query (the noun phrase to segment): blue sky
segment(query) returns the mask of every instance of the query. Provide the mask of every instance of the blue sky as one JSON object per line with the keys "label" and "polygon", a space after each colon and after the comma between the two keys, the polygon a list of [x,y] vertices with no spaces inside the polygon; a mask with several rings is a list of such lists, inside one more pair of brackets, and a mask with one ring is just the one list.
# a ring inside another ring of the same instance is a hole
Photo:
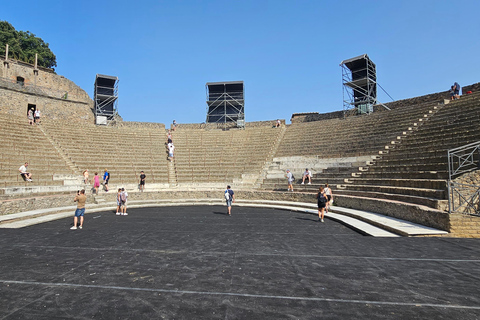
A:
{"label": "blue sky", "polygon": [[[378,83],[396,100],[447,90],[456,80],[462,85],[480,82],[480,18],[480,1],[419,0],[415,1],[313,1],[214,0],[152,1],[103,1],[25,0],[20,3],[13,1],[3,2],[0,11],[0,20],[8,21],[18,30],[29,31],[44,39],[57,57],[57,73],[73,81],[93,96],[93,86],[96,73],[119,76],[119,114],[127,121],[140,121],[168,123],[175,119],[180,123],[201,123],[206,119],[205,82],[244,80],[245,84],[245,113],[247,122],[280,118],[289,120],[294,112],[328,112],[342,109],[341,61],[366,53],[376,63]],[[379,101],[388,103],[391,99],[379,90]]]}

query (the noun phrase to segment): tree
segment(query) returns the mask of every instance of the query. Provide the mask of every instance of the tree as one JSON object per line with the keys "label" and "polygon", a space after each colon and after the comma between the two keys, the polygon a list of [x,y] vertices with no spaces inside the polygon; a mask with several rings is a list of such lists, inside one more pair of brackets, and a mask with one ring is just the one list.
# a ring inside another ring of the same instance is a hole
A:
{"label": "tree", "polygon": [[29,31],[17,31],[11,24],[6,21],[0,21],[0,55],[5,55],[5,47],[7,43],[9,46],[9,56],[22,61],[33,64],[35,60],[35,54],[38,54],[38,66],[50,68],[57,66],[56,61],[56,57],[49,48],[49,44],[44,42],[41,38],[37,37]]}

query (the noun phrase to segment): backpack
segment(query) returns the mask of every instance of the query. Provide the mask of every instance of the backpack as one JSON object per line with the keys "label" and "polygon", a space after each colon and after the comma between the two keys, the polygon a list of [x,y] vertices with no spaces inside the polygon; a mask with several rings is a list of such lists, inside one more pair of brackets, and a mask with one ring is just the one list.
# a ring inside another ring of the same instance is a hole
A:
{"label": "backpack", "polygon": [[295,180],[295,178],[292,172],[292,180]]}
{"label": "backpack", "polygon": [[319,193],[321,194],[317,195],[318,202],[321,203],[325,203],[327,202],[327,198],[323,193]]}
{"label": "backpack", "polygon": [[227,191],[229,190],[226,190],[224,195],[226,200],[230,200],[231,197],[229,192]]}
{"label": "backpack", "polygon": [[126,200],[126,196],[124,192],[122,192],[121,195],[121,199],[124,203]]}

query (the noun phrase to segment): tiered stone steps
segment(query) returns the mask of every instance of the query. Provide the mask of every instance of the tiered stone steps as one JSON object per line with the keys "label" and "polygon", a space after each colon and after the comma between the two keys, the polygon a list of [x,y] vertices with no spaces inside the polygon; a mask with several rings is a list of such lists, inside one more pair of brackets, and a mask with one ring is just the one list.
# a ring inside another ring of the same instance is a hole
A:
{"label": "tiered stone steps", "polygon": [[47,120],[42,123],[45,133],[50,136],[69,158],[81,171],[88,169],[92,180],[95,171],[101,176],[106,168],[111,175],[111,184],[138,183],[140,171],[145,171],[148,183],[168,183],[168,171],[165,146],[165,132],[156,128],[141,128],[100,126],[74,123],[66,123],[58,124]]}
{"label": "tiered stone steps", "polygon": [[[67,175],[71,175],[73,172],[36,125],[29,125],[26,119],[18,119],[17,117],[5,114],[0,114],[0,126],[3,128],[0,131],[0,138],[2,142],[0,145],[0,188],[42,186],[56,186],[63,185],[63,181],[54,179],[54,174]],[[33,182],[25,182],[20,175],[18,168],[26,162],[29,162],[28,172],[32,173]]]}
{"label": "tiered stone steps", "polygon": [[281,131],[276,128],[265,127],[248,127],[242,130],[236,129],[225,131],[218,129],[211,130],[197,129],[178,129],[173,134],[173,140],[175,147],[175,164],[177,171],[178,183],[197,183],[218,182],[231,183],[235,182],[253,184],[258,179],[268,155]]}
{"label": "tiered stone steps", "polygon": [[410,135],[392,148],[365,171],[347,179],[345,184],[340,187],[342,194],[359,195],[369,195],[374,197],[399,200],[426,205],[440,209],[445,209],[447,196],[446,183],[448,176],[448,167],[447,150],[480,140],[480,93],[469,95],[445,105],[432,117]]}
{"label": "tiered stone steps", "polygon": [[[328,183],[335,193],[337,189],[343,189],[347,180],[365,170],[384,154],[388,154],[389,150],[394,147],[413,133],[426,121],[436,113],[439,109],[436,103],[422,103],[388,111],[384,110],[375,112],[369,115],[353,116],[342,119],[334,119],[303,123],[295,123],[289,126],[275,157],[280,159],[296,155],[302,155],[306,157],[314,156],[320,159],[327,159],[338,158],[333,167],[328,167],[314,174],[312,184],[301,185],[304,168],[291,170],[297,178],[294,187],[298,191],[311,191],[318,190],[319,186]],[[286,190],[287,186],[285,179],[264,179],[262,188],[269,190]],[[354,160],[339,166],[338,162],[350,157]],[[364,159],[368,157],[370,159],[362,162],[354,159]]]}

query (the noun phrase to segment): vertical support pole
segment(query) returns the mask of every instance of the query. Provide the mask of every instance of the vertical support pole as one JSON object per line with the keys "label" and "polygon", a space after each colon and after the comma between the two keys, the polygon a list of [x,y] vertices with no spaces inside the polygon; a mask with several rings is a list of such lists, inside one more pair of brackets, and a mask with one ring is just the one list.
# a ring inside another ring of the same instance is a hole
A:
{"label": "vertical support pole", "polygon": [[477,159],[479,159],[477,165],[477,169],[480,170],[480,150],[479,146],[477,146],[477,150],[479,158]]}
{"label": "vertical support pole", "polygon": [[2,67],[2,77],[6,78],[8,77],[7,73],[8,67],[9,69],[8,53],[9,49],[9,45],[7,44],[6,43],[5,60]]}
{"label": "vertical support pole", "polygon": [[448,175],[449,173],[447,184],[448,202],[449,209],[449,213],[451,214],[453,210],[452,205],[452,200],[453,196],[451,186],[451,177],[452,167],[451,154],[449,150],[447,154],[448,160]]}

